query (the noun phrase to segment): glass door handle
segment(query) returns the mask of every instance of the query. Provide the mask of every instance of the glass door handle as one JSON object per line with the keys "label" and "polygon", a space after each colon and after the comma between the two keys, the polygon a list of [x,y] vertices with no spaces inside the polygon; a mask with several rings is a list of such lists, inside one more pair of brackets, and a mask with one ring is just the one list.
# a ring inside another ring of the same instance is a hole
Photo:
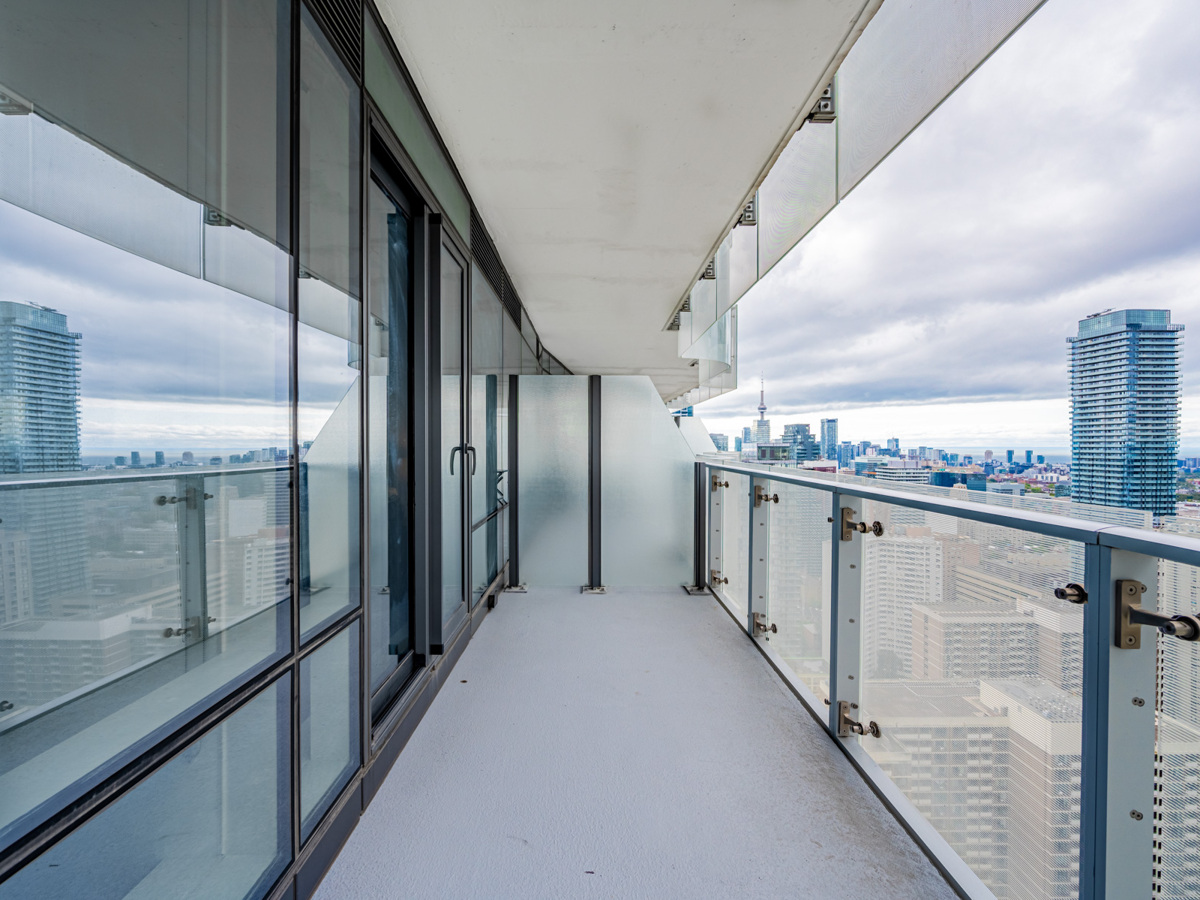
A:
{"label": "glass door handle", "polygon": [[456,454],[463,451],[463,447],[460,445],[453,448],[452,449],[449,462],[449,471],[452,476],[454,473],[454,462]]}
{"label": "glass door handle", "polygon": [[476,449],[471,445],[467,445],[464,452],[469,454],[471,462],[470,467],[471,476],[474,476],[476,469]]}

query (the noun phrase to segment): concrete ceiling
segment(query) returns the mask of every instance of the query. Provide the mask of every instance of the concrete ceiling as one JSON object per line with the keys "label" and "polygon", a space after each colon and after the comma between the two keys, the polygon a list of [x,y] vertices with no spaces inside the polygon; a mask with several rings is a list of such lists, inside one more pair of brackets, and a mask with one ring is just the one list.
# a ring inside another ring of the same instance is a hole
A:
{"label": "concrete ceiling", "polygon": [[537,0],[504,3],[493,0],[380,0],[379,8],[496,244],[545,347],[579,374],[649,374],[665,397],[695,387],[697,370],[678,357],[677,334],[663,329],[715,247],[878,5],[879,0],[695,0],[688,2]]}

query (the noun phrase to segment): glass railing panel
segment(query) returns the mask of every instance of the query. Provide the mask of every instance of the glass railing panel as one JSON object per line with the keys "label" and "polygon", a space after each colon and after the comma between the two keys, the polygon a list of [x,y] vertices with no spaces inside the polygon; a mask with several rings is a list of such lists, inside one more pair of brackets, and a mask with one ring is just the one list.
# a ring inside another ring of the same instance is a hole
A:
{"label": "glass railing panel", "polygon": [[[1154,841],[1154,897],[1182,899],[1195,896],[1196,885],[1200,885],[1200,692],[1200,645],[1158,634]],[[1170,615],[1200,615],[1200,568],[1160,559],[1158,567],[1158,611]],[[1175,519],[1165,526],[1171,532],[1200,536],[1200,520]],[[1143,641],[1154,632],[1142,627]]]}
{"label": "glass railing panel", "polygon": [[1053,588],[1083,580],[1083,544],[877,502],[864,502],[863,521],[883,523],[884,536],[856,535],[863,543],[861,631],[861,722],[876,721],[881,735],[855,739],[990,890],[1012,900],[1077,897],[1079,886],[1078,866],[1081,769],[1083,608],[1053,598]]}
{"label": "glass railing panel", "polygon": [[739,622],[746,622],[748,610],[747,604],[749,580],[749,508],[750,480],[747,476],[732,474],[722,474],[722,480],[728,481],[729,487],[720,489],[723,510],[721,528],[719,568],[719,578],[728,580],[715,585],[729,607],[737,616]]}
{"label": "glass railing panel", "polygon": [[780,501],[770,508],[770,553],[767,618],[779,631],[769,636],[771,645],[803,683],[821,699],[829,698],[831,565],[832,530],[827,518],[832,514],[831,493],[774,483],[769,489],[778,495]]}
{"label": "glass railing panel", "polygon": [[359,625],[356,620],[300,662],[300,813],[302,840],[307,839],[359,766],[361,730],[359,715]]}

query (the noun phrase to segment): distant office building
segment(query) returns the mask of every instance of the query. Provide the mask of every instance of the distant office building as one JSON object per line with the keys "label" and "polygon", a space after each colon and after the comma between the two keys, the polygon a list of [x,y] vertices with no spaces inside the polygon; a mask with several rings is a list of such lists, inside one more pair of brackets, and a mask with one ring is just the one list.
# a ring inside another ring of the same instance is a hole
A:
{"label": "distant office building", "polygon": [[127,457],[123,456],[115,456],[114,459],[114,466],[119,467],[125,467],[127,464]]}
{"label": "distant office building", "polygon": [[930,470],[925,468],[890,466],[878,466],[873,471],[873,475],[877,480],[884,481],[900,482],[912,484],[930,484]]}
{"label": "distant office building", "polygon": [[764,419],[756,420],[753,435],[753,442],[757,444],[763,444],[771,442],[770,420]]}
{"label": "distant office building", "polygon": [[993,451],[987,450],[984,454],[984,462],[991,462],[994,457]]}
{"label": "distant office building", "polygon": [[160,467],[165,466],[165,455],[163,451],[155,451],[155,466]]}
{"label": "distant office building", "polygon": [[765,462],[782,462],[791,460],[791,450],[790,445],[780,442],[762,442],[757,444],[757,460]]}
{"label": "distant office building", "polygon": [[131,451],[130,456],[130,465],[133,467],[140,467],[142,464],[140,451]]}
{"label": "distant office building", "polygon": [[1039,465],[1045,465],[1045,455],[1036,455],[1036,463]]}
{"label": "distant office building", "polygon": [[751,428],[747,427],[743,429],[741,444],[744,448],[745,445],[755,443],[754,431]]}
{"label": "distant office building", "polygon": [[1006,460],[1009,465],[1013,464],[1014,458],[1014,450],[1006,450]]}
{"label": "distant office building", "polygon": [[0,625],[9,624],[31,617],[34,613],[32,568],[28,535],[0,527]]}
{"label": "distant office building", "polygon": [[855,450],[853,445],[849,442],[842,442],[836,449],[836,457],[839,468],[844,467],[850,467],[855,459]]}
{"label": "distant office building", "polygon": [[724,452],[729,450],[729,440],[728,435],[716,433],[710,433],[710,438],[713,442],[716,450]]}
{"label": "distant office building", "polygon": [[735,437],[734,442],[734,450],[740,453],[743,447],[743,438]]}
{"label": "distant office building", "polygon": [[898,438],[889,438],[886,443],[886,447],[889,452],[897,454],[900,452],[900,443]]}
{"label": "distant office building", "polygon": [[811,432],[808,424],[789,424],[784,426],[783,439],[792,449],[792,459],[796,461],[803,461],[820,459],[820,448],[815,436]]}
{"label": "distant office building", "polygon": [[9,301],[0,301],[0,473],[54,472],[80,469],[79,426],[78,409],[81,335],[68,330],[66,316],[45,307]]}
{"label": "distant office building", "polygon": [[1019,482],[990,482],[985,486],[988,493],[998,493],[1011,494],[1019,496],[1023,496],[1025,492],[1025,487],[1023,483]]}
{"label": "distant office building", "polygon": [[1028,466],[1033,464],[1033,453],[1029,450],[1025,450],[1025,462]]}
{"label": "distant office building", "polygon": [[1184,326],[1171,323],[1169,310],[1131,309],[1092,315],[1079,322],[1078,335],[1069,338],[1072,415],[1072,495],[1077,502],[1149,510],[1157,517],[1175,514],[1175,461],[1178,445],[1180,386],[1180,333]]}
{"label": "distant office building", "polygon": [[820,428],[820,439],[821,459],[835,459],[838,445],[838,420],[834,418],[821,419]]}

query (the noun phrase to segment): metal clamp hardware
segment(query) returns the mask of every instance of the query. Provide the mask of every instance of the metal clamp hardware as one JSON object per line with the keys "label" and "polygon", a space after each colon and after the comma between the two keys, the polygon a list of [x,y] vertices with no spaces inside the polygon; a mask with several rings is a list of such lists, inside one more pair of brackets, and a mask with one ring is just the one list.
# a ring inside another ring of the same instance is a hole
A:
{"label": "metal clamp hardware", "polygon": [[766,615],[760,612],[753,613],[754,635],[769,633],[778,633],[777,625],[774,623],[768,623]]}
{"label": "metal clamp hardware", "polygon": [[854,510],[850,507],[842,507],[841,514],[841,541],[852,541],[853,534],[857,532],[862,534],[871,533],[878,537],[883,535],[884,531],[883,525],[877,520],[869,525],[865,522],[853,522]]}
{"label": "metal clamp hardware", "polygon": [[760,485],[755,485],[755,495],[754,504],[756,508],[760,508],[763,502],[770,502],[779,503],[779,498],[778,494],[766,494],[764,488]]}
{"label": "metal clamp hardware", "polygon": [[1135,580],[1124,579],[1116,581],[1117,622],[1116,647],[1124,649],[1137,649],[1141,647],[1141,625],[1155,626],[1161,633],[1187,641],[1200,641],[1200,618],[1188,615],[1169,616],[1161,613],[1143,610],[1137,601],[1147,589],[1145,585]]}
{"label": "metal clamp hardware", "polygon": [[1054,589],[1053,593],[1056,598],[1060,600],[1064,600],[1079,605],[1085,604],[1088,599],[1088,594],[1084,587],[1076,583],[1068,583],[1065,587]]}
{"label": "metal clamp hardware", "polygon": [[851,707],[857,708],[857,704],[852,704],[848,701],[838,701],[838,737],[848,737],[852,734],[863,735],[870,735],[876,738],[881,737],[881,729],[875,721],[869,721],[865,726],[849,717]]}
{"label": "metal clamp hardware", "polygon": [[720,488],[727,488],[730,486],[728,481],[721,481],[718,475],[712,475],[712,491],[715,492]]}
{"label": "metal clamp hardware", "polygon": [[[173,505],[178,503],[185,502],[189,498],[185,497],[159,495],[154,501],[156,505],[163,506],[170,504]],[[208,500],[213,499],[213,495],[209,493],[205,492],[202,496],[204,500]]]}
{"label": "metal clamp hardware", "polygon": [[710,571],[710,584],[728,584],[730,579],[721,577],[719,570],[714,569]]}

